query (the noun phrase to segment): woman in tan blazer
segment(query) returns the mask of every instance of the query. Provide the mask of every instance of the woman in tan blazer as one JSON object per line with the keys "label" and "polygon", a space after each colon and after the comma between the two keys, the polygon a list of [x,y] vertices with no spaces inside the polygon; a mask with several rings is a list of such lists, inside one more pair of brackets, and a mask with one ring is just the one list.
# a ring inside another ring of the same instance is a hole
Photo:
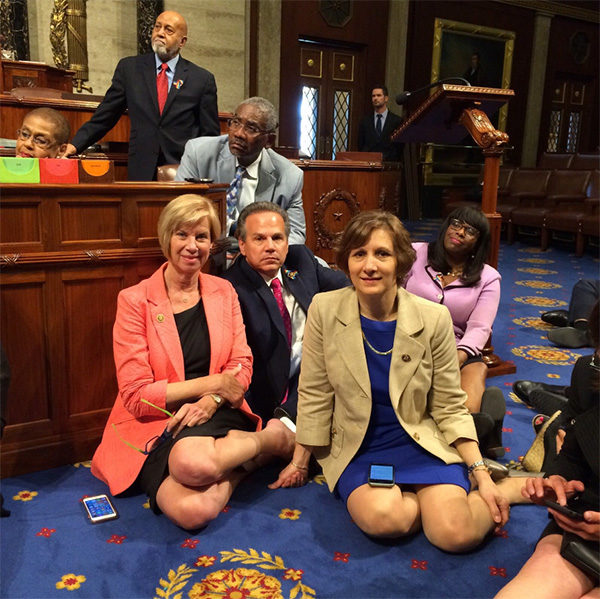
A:
{"label": "woman in tan blazer", "polygon": [[[415,260],[409,237],[396,216],[377,211],[358,213],[344,230],[336,262],[350,277],[353,287],[316,295],[309,309],[304,339],[299,391],[296,447],[293,458],[273,486],[295,486],[304,483],[311,451],[319,461],[330,489],[345,501],[352,519],[367,535],[398,538],[422,528],[431,543],[446,551],[466,551],[477,545],[492,529],[502,527],[509,518],[509,503],[521,500],[522,480],[506,479],[496,486],[479,451],[473,420],[465,405],[466,394],[462,391],[451,318],[447,308],[405,292],[399,285]],[[372,464],[393,465],[392,480],[382,483],[369,478]]]}

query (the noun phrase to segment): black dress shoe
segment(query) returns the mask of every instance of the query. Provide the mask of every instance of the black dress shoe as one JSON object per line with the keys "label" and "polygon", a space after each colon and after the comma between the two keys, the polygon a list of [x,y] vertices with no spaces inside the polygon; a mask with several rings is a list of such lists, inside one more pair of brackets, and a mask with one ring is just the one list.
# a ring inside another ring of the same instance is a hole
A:
{"label": "black dress shoe", "polygon": [[554,326],[561,327],[565,327],[569,325],[568,316],[568,311],[564,310],[545,311],[541,316],[541,320],[545,322]]}
{"label": "black dress shoe", "polygon": [[593,345],[591,338],[587,330],[583,330],[573,327],[564,327],[562,328],[554,329],[548,331],[548,339],[555,345],[559,347],[564,347],[574,349],[585,347],[592,347]]}
{"label": "black dress shoe", "polygon": [[504,456],[505,452],[502,442],[502,433],[503,421],[506,411],[506,403],[502,391],[497,387],[492,386],[485,389],[482,396],[481,407],[481,412],[490,416],[494,423],[493,428],[485,442],[482,451],[485,456],[495,459]]}
{"label": "black dress shoe", "polygon": [[558,395],[564,395],[566,390],[566,386],[558,385],[551,385],[543,383],[525,380],[518,380],[513,383],[512,390],[519,399],[528,405],[532,407],[531,398],[533,392],[542,391]]}

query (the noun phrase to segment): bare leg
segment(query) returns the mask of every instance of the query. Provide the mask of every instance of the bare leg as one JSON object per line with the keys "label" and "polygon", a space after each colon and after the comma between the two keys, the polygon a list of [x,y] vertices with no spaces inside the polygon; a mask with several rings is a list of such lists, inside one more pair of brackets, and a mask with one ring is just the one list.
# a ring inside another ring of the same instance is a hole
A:
{"label": "bare leg", "polygon": [[482,395],[485,389],[485,382],[487,374],[487,366],[481,362],[475,362],[464,366],[461,370],[461,387],[467,394],[467,399],[466,403],[467,407],[471,413],[480,412]]}
{"label": "bare leg", "polygon": [[555,534],[547,536],[540,540],[533,554],[524,565],[516,577],[512,580],[496,595],[496,599],[522,599],[526,597],[552,597],[556,599],[579,599],[584,595],[588,598],[595,595],[585,595],[587,593],[597,591],[594,587],[594,583],[581,571],[575,566],[560,556],[561,535]]}
{"label": "bare leg", "polygon": [[206,486],[200,487],[190,487],[182,484],[169,475],[159,487],[156,498],[158,506],[169,519],[184,529],[192,530],[204,526],[217,517],[227,503],[233,491],[241,479],[245,476],[244,472],[236,470],[228,474],[225,478]]}
{"label": "bare leg", "polygon": [[169,473],[179,482],[190,487],[200,487],[221,479],[231,470],[263,453],[267,453],[287,457],[293,451],[295,435],[277,419],[271,419],[263,430],[252,433],[243,431],[233,430],[225,437],[217,439],[210,437],[189,437],[182,439],[173,446],[169,458]]}
{"label": "bare leg", "polygon": [[420,527],[420,510],[416,495],[411,492],[403,492],[398,485],[390,488],[375,488],[366,484],[360,486],[351,493],[347,501],[347,508],[350,515],[359,528],[369,536],[394,538],[408,535],[417,531]]}
{"label": "bare leg", "polygon": [[169,456],[169,475],[160,486],[157,495],[157,502],[162,511],[173,521],[184,528],[189,529],[197,528],[206,524],[218,515],[230,497],[235,487],[245,474],[238,466],[264,452],[287,457],[293,451],[295,435],[277,419],[268,422],[264,430],[253,433],[242,431],[230,431],[226,437],[217,439],[210,437],[186,437],[174,444]]}

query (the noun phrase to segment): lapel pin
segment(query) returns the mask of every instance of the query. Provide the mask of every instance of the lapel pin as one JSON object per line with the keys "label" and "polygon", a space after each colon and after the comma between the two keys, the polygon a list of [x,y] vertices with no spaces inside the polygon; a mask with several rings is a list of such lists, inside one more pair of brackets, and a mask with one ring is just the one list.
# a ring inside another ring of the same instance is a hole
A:
{"label": "lapel pin", "polygon": [[178,88],[178,91],[183,84],[183,80],[180,79],[173,83],[177,90]]}
{"label": "lapel pin", "polygon": [[158,314],[157,317],[157,321],[160,323],[164,322],[165,318],[163,314]]}
{"label": "lapel pin", "polygon": [[298,271],[294,270],[292,270],[284,269],[284,272],[287,277],[293,280],[298,276]]}

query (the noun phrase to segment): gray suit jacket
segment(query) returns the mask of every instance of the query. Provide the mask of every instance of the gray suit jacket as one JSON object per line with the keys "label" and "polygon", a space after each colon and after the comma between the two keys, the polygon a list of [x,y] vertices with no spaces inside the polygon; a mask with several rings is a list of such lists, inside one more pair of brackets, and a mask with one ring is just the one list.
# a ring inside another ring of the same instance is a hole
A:
{"label": "gray suit jacket", "polygon": [[[289,244],[304,244],[306,237],[306,225],[302,199],[303,172],[286,158],[267,147],[260,163],[258,182],[254,201],[267,201],[276,203],[287,211],[291,228]],[[230,183],[235,176],[236,160],[229,150],[227,134],[217,137],[202,137],[188,140],[175,179],[182,182],[187,178],[201,179],[208,178],[218,183]]]}
{"label": "gray suit jacket", "polygon": [[[315,447],[313,453],[321,465],[330,490],[334,489],[339,477],[359,449],[367,431],[372,407],[371,385],[363,343],[358,301],[354,287],[345,288],[315,295],[309,309],[303,343],[303,353],[298,392],[297,442]],[[447,463],[462,463],[461,457],[451,444],[461,437],[477,441],[473,420],[465,405],[466,395],[460,386],[460,375],[451,318],[445,307],[415,296],[400,288],[398,292],[398,314],[389,377],[389,390],[391,402],[400,425],[423,448]]]}

